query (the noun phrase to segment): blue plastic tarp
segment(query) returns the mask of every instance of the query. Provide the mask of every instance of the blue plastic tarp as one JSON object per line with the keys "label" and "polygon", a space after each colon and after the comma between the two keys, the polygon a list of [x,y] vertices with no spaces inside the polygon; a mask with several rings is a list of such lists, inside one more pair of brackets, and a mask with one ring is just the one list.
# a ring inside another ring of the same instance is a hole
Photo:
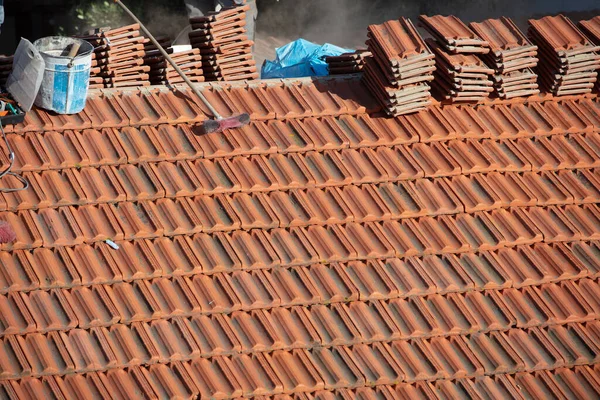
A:
{"label": "blue plastic tarp", "polygon": [[276,59],[272,61],[265,61],[262,67],[261,74],[261,78],[265,79],[274,78],[287,78],[313,76],[324,76],[328,75],[327,64],[324,59],[329,56],[334,56],[353,51],[353,50],[343,48],[327,43],[323,45],[318,45],[303,39],[298,39],[276,50]]}

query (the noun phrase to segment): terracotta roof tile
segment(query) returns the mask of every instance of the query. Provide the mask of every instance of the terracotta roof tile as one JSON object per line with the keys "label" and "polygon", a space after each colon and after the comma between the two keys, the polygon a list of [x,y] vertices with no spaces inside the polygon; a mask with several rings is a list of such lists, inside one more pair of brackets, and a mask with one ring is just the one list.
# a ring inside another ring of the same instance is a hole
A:
{"label": "terracotta roof tile", "polygon": [[488,19],[478,23],[472,23],[468,25],[481,37],[489,43],[491,51],[497,54],[503,51],[509,51],[516,48],[531,46],[530,42],[526,38],[509,18],[503,17],[497,19]]}
{"label": "terracotta roof tile", "polygon": [[424,28],[433,35],[436,39],[440,39],[446,48],[454,54],[463,52],[476,53],[482,53],[484,54],[489,52],[489,43],[481,39],[458,18],[454,16],[441,16],[443,15],[429,16],[422,15],[418,18],[422,23]]}
{"label": "terracotta roof tile", "polygon": [[[562,15],[553,16],[549,16],[536,20],[529,20],[529,22],[539,35],[543,37],[546,42],[550,45],[553,50],[567,54],[574,54],[583,48],[593,46],[590,42],[576,27],[568,18]],[[599,50],[597,49],[591,51]]]}
{"label": "terracotta roof tile", "polygon": [[[26,192],[2,193],[0,219],[8,221],[17,233],[17,241],[1,246],[0,291],[0,396],[60,396],[209,397],[354,398],[457,395],[523,398],[529,396],[581,397],[597,391],[600,296],[600,209],[596,206],[600,189],[597,101],[594,96],[561,100],[549,97],[490,102],[477,106],[440,105],[410,116],[387,118],[364,112],[372,98],[361,102],[364,90],[355,78],[344,78],[340,86],[332,80],[277,83],[277,101],[264,88],[272,82],[207,89],[223,108],[254,110],[251,125],[238,130],[196,137],[200,118],[182,94],[161,88],[124,94],[97,93],[83,116],[56,119],[36,111],[9,136],[18,168],[32,185]],[[17,185],[6,176],[2,188]],[[124,115],[131,103],[139,109]],[[103,241],[113,239],[118,250]]]}
{"label": "terracotta roof tile", "polygon": [[541,85],[548,91],[557,95],[581,93],[589,93],[593,87],[597,74],[593,71],[599,67],[600,59],[596,53],[599,47],[594,45],[566,16],[560,15],[554,17],[545,17],[539,20],[530,20],[530,26],[529,35],[534,43],[539,47],[540,59],[539,69]]}
{"label": "terracotta roof tile", "polygon": [[383,55],[394,65],[401,65],[403,61],[419,55],[427,50],[425,44],[412,23],[409,19],[402,17],[398,20],[392,20],[380,25],[370,25],[368,29],[370,37],[375,39],[384,53]]}

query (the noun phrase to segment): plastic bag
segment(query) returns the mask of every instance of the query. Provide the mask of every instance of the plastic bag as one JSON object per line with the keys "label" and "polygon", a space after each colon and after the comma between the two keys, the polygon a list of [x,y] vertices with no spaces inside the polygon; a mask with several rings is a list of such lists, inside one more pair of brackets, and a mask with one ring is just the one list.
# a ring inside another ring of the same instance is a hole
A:
{"label": "plastic bag", "polygon": [[262,67],[261,74],[261,79],[280,78],[287,78],[313,76],[324,76],[328,75],[327,64],[324,59],[329,56],[336,56],[353,50],[346,49],[330,44],[318,45],[303,39],[298,39],[276,50],[276,59],[272,61],[265,61]]}

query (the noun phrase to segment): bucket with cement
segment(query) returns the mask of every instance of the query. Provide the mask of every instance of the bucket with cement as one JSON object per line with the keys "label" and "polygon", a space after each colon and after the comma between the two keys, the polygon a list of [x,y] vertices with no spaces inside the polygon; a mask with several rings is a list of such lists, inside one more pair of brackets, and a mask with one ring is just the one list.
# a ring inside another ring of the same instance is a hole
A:
{"label": "bucket with cement", "polygon": [[[40,52],[45,63],[45,68],[41,85],[35,101],[36,106],[54,111],[63,114],[70,114],[77,113],[83,110],[85,106],[89,82],[89,78],[92,58],[93,46],[88,42],[78,39],[66,37],[46,37],[37,40],[32,44]],[[80,44],[79,50],[73,58],[67,56],[75,42]]]}

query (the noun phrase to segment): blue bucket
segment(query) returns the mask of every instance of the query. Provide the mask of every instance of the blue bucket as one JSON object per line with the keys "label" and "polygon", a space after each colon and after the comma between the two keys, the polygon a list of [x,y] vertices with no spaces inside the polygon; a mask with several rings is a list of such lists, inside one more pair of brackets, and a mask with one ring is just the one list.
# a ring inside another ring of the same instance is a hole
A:
{"label": "blue bucket", "polygon": [[[88,89],[93,47],[90,43],[82,40],[68,37],[47,37],[36,40],[33,45],[40,52],[45,63],[45,68],[41,86],[35,101],[36,106],[54,111],[61,114],[73,114],[82,111],[85,107]],[[67,57],[73,43],[79,43],[80,47],[74,59]]]}

